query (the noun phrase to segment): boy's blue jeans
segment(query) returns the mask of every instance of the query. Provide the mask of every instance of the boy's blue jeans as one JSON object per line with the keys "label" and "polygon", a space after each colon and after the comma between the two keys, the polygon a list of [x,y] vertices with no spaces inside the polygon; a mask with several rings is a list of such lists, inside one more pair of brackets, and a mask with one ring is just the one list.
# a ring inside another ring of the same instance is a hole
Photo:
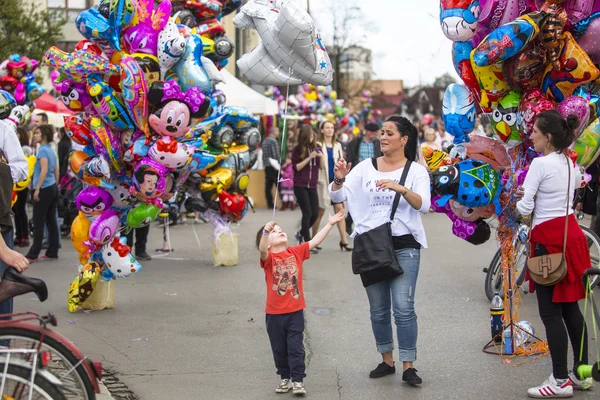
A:
{"label": "boy's blue jeans", "polygon": [[378,352],[383,353],[393,352],[394,346],[390,309],[393,310],[394,318],[397,329],[397,334],[400,362],[414,362],[416,358],[416,347],[418,331],[416,314],[414,308],[415,289],[419,270],[420,258],[420,249],[401,249],[396,251],[397,258],[404,272],[403,274],[392,279],[376,283],[365,288],[369,300],[371,321]]}
{"label": "boy's blue jeans", "polygon": [[266,314],[266,326],[278,375],[283,379],[290,379],[294,382],[302,382],[305,375],[305,351],[303,343],[304,319],[304,314],[302,310],[291,313],[281,314]]}

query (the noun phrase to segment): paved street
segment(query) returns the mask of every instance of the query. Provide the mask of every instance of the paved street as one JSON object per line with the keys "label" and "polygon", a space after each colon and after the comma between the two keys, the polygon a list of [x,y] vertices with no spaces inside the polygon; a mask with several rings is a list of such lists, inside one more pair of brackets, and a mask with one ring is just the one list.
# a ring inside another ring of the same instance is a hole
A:
{"label": "paved street", "polygon": [[[43,262],[32,265],[28,274],[46,279],[50,290],[50,299],[42,305],[27,294],[16,301],[16,310],[53,311],[59,316],[59,330],[73,340],[88,356],[102,360],[105,367],[117,372],[120,379],[141,399],[255,399],[259,400],[281,398],[289,395],[275,395],[277,380],[264,323],[265,276],[258,266],[258,254],[254,247],[255,232],[270,219],[270,212],[262,210],[247,216],[235,230],[239,235],[239,265],[235,267],[212,267],[211,226],[206,224],[177,226],[170,231],[175,253],[145,262],[139,276],[116,281],[116,307],[112,310],[70,314],[66,308],[67,289],[76,272],[76,258],[69,242],[64,240],[59,262]],[[351,273],[351,253],[341,253],[338,246],[339,234],[334,230],[324,243],[322,253],[312,257],[304,266],[306,308],[307,390],[310,399],[380,399],[407,396],[412,399],[525,399],[527,387],[541,383],[551,372],[549,359],[513,359],[511,363],[502,363],[501,357],[484,354],[481,350],[490,338],[489,305],[484,293],[482,268],[489,263],[496,249],[495,241],[476,247],[451,236],[449,220],[443,215],[425,215],[425,222],[430,248],[422,252],[416,307],[419,318],[419,352],[416,367],[424,380],[423,387],[413,388],[402,385],[401,373],[375,380],[368,378],[368,372],[380,362],[371,331],[367,299],[359,278]],[[533,296],[527,295],[521,316],[533,322],[538,332],[543,331]],[[300,213],[286,211],[277,213],[277,221],[292,238]],[[162,229],[152,227],[149,251],[162,246]],[[579,399],[598,398],[593,393],[575,395]],[[589,343],[592,352],[596,343]]]}

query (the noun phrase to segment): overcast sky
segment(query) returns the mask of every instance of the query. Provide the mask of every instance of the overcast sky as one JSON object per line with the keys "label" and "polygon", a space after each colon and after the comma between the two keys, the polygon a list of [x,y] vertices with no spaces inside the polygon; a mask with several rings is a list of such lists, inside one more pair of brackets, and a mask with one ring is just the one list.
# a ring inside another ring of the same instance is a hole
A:
{"label": "overcast sky", "polygon": [[325,38],[332,33],[328,29],[328,21],[331,21],[329,4],[333,1],[343,5],[354,4],[360,8],[374,30],[368,33],[364,46],[373,50],[373,68],[377,79],[403,79],[406,86],[418,85],[421,78],[423,84],[432,83],[435,77],[447,72],[456,77],[452,63],[451,48],[452,42],[444,36],[439,26],[439,0],[310,0],[311,14]]}

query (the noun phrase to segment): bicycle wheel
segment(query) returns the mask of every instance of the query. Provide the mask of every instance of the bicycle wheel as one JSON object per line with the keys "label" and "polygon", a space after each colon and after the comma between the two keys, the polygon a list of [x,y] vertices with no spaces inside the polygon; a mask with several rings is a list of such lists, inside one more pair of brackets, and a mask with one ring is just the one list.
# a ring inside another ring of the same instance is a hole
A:
{"label": "bicycle wheel", "polygon": [[[592,265],[590,266],[593,268],[600,268],[600,239],[593,230],[584,226],[580,226],[583,232],[586,237]],[[598,275],[595,275],[590,278],[591,280],[591,286],[595,286],[597,284],[599,277]]]}
{"label": "bicycle wheel", "polygon": [[[501,249],[498,249],[491,262],[486,275],[485,286],[486,295],[489,301],[491,301],[495,293],[498,293],[504,299],[504,291],[503,287],[504,281],[504,277],[501,266]],[[517,278],[515,282],[516,286],[515,290],[521,287],[526,275],[526,265],[529,254],[528,244],[517,240],[515,251],[516,252],[515,261]]]}
{"label": "bicycle wheel", "polygon": [[[58,341],[48,336],[45,336],[40,351],[47,351],[51,352],[52,359],[49,363],[46,369],[58,378],[63,384],[63,392],[68,400],[95,400],[96,396],[91,379],[81,361],[68,348]],[[10,340],[10,344],[11,348],[18,348],[35,349],[39,345],[40,333],[22,328],[12,327],[0,327],[0,340]]]}
{"label": "bicycle wheel", "polygon": [[[31,369],[26,367],[9,363],[4,386],[3,391],[0,395],[2,399],[23,400],[28,399],[29,391],[29,387],[31,383]],[[32,400],[67,400],[61,392],[59,388],[41,374],[36,374],[33,383],[33,387]],[[5,367],[5,363],[0,363],[0,380]]]}

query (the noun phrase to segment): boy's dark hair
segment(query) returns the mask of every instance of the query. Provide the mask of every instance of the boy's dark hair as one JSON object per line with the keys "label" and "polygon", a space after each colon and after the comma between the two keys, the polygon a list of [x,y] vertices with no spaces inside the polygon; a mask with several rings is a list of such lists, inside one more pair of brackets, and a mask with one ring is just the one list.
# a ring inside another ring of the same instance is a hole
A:
{"label": "boy's dark hair", "polygon": [[260,242],[262,238],[264,229],[266,225],[263,225],[258,231],[256,235],[256,240],[255,244],[257,249],[259,249]]}

